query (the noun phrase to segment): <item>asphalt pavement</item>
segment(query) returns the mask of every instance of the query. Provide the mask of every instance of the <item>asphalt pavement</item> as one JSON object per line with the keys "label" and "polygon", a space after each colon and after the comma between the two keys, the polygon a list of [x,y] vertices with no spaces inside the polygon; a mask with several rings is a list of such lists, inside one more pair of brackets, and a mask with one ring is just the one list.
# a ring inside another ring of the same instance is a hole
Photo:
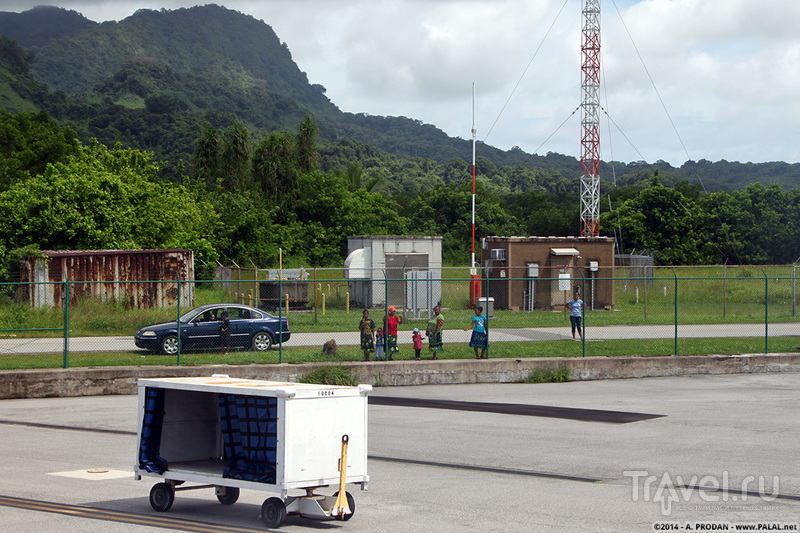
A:
{"label": "asphalt pavement", "polygon": [[[774,525],[796,527],[800,516],[800,373],[774,373],[575,382],[559,384],[497,384],[375,388],[369,395],[369,491],[352,490],[357,511],[349,522],[318,522],[290,516],[280,531],[405,532],[642,532],[658,530],[714,529],[746,524],[775,532]],[[94,397],[0,401],[0,531],[28,533],[47,531],[115,532],[142,531],[265,531],[259,517],[261,503],[270,494],[244,489],[239,502],[231,506],[219,505],[212,489],[178,492],[173,508],[162,514],[152,510],[147,497],[154,480],[135,480],[137,400],[135,396]]]}

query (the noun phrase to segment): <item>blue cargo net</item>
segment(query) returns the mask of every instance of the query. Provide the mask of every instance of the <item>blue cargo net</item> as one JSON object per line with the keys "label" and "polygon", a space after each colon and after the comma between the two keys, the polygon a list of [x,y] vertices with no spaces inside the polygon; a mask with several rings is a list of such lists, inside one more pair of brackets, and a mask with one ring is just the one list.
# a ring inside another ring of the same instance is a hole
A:
{"label": "blue cargo net", "polygon": [[164,389],[146,388],[144,414],[139,451],[139,467],[149,472],[161,474],[168,469],[167,461],[159,456],[164,412]]}
{"label": "blue cargo net", "polygon": [[218,397],[219,403],[221,428],[223,437],[224,451],[223,459],[229,462],[222,477],[274,484],[276,477],[277,421],[277,399],[273,398],[223,394]]}

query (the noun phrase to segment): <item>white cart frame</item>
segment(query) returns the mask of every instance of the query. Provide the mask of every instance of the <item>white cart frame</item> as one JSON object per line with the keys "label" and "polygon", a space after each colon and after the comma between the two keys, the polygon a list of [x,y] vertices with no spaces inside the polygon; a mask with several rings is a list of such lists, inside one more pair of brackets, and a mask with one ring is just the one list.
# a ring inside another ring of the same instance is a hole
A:
{"label": "white cart frame", "polygon": [[[356,506],[350,493],[345,492],[346,502],[337,496],[346,483],[361,484],[361,490],[367,490],[367,405],[371,385],[348,387],[237,379],[221,375],[209,377],[187,378],[140,379],[138,383],[138,405],[137,458],[134,468],[136,478],[153,477],[162,479],[151,490],[150,503],[155,510],[163,512],[171,508],[176,491],[213,487],[220,502],[227,505],[235,503],[241,489],[261,490],[275,495],[262,504],[262,518],[268,527],[279,527],[288,513],[319,519],[350,519]],[[274,483],[223,477],[231,458],[226,458],[219,401],[221,395],[269,398],[278,414],[273,420],[276,434],[267,439],[275,452]],[[142,451],[152,432],[145,422],[148,389],[153,394],[162,394],[163,418],[158,426],[160,437],[155,447],[157,458],[167,462],[163,471],[142,460]],[[316,495],[313,490],[334,485],[340,489],[332,496]],[[339,466],[342,456],[346,457],[346,471],[341,473]],[[305,495],[289,496],[291,490],[305,490]],[[201,485],[182,486],[187,482]]]}

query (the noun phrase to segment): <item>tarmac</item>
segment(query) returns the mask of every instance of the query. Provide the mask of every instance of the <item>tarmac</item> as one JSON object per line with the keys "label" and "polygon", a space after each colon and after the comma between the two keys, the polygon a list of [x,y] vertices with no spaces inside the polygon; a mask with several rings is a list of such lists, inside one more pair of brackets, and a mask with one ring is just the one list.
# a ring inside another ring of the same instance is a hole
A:
{"label": "tarmac", "polygon": [[[800,372],[672,377],[542,384],[484,384],[377,387],[369,395],[369,491],[350,489],[356,501],[356,513],[348,522],[321,522],[290,516],[280,531],[405,532],[627,532],[703,530],[723,531],[744,525],[770,531],[796,530],[800,516]],[[147,497],[154,480],[134,480],[133,465],[136,458],[137,397],[117,396],[0,400],[0,448],[0,531],[33,532],[266,531],[259,517],[261,502],[271,494],[245,489],[236,505],[220,505],[211,489],[179,492],[171,510],[160,514],[151,508]]]}

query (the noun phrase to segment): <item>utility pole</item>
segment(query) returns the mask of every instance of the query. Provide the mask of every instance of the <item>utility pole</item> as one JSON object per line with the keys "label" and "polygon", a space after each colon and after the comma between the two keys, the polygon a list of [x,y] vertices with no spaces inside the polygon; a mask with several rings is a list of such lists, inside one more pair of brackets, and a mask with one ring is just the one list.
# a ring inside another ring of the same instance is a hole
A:
{"label": "utility pole", "polygon": [[580,184],[581,188],[581,236],[586,237],[599,236],[599,206],[600,190],[599,167],[600,158],[599,123],[600,45],[600,0],[583,0],[583,21],[581,49],[582,53],[582,105],[581,170]]}

